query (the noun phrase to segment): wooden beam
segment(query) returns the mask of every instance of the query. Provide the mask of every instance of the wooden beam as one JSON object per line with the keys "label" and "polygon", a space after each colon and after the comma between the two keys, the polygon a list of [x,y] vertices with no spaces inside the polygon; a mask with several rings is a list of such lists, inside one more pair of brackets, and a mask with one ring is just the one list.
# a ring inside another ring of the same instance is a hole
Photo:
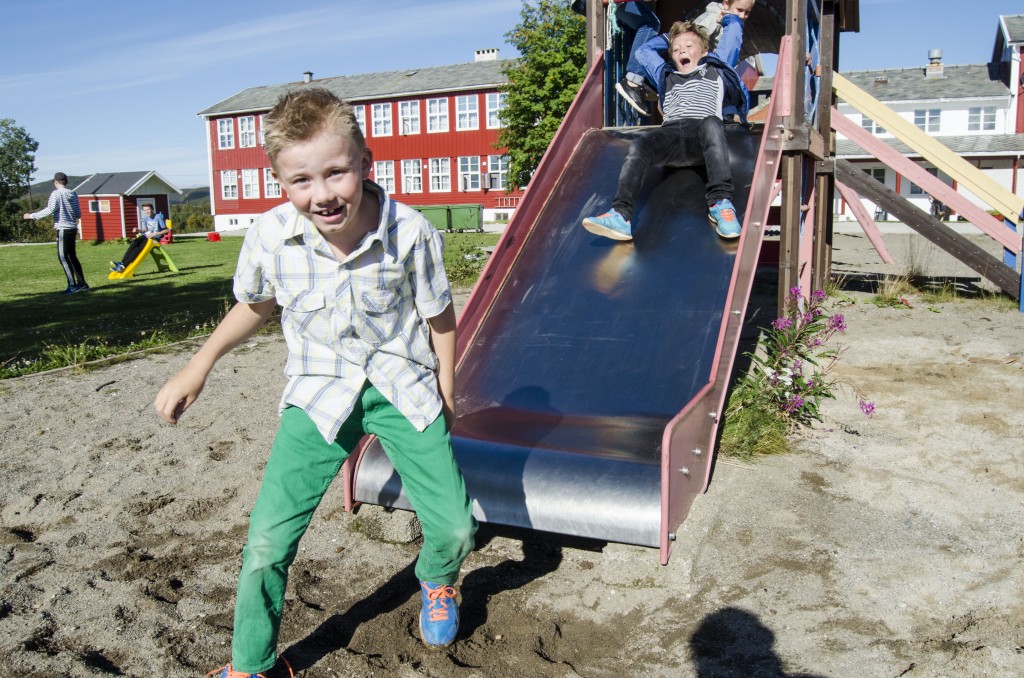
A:
{"label": "wooden beam", "polygon": [[1015,195],[966,161],[939,141],[926,133],[838,73],[833,75],[833,85],[838,96],[862,113],[868,116],[940,169],[958,181],[978,197],[1016,224],[1024,207],[1024,198]]}
{"label": "wooden beam", "polygon": [[1021,275],[967,239],[914,205],[846,160],[836,160],[836,180],[850,186],[860,194],[867,197],[904,223],[993,283],[1016,300],[1021,296]]}

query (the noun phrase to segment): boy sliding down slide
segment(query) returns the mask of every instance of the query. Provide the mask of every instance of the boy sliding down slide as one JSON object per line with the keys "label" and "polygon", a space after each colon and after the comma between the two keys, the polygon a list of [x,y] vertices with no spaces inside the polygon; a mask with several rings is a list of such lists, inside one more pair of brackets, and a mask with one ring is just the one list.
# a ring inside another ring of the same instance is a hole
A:
{"label": "boy sliding down slide", "polygon": [[[616,194],[610,212],[583,220],[584,228],[594,234],[622,241],[633,239],[632,221],[637,196],[648,168],[652,165],[679,167],[705,166],[707,174],[706,199],[709,209],[709,218],[721,238],[732,239],[740,235],[741,227],[732,203],[733,185],[723,123],[723,108],[735,109],[744,123],[748,106],[746,90],[735,71],[713,55],[707,55],[707,35],[692,22],[677,22],[670,28],[669,45],[673,68],[663,61],[658,70],[659,91],[663,97],[664,122],[660,127],[645,129],[632,141],[620,172]],[[658,36],[644,45],[644,50],[665,47],[664,36]]]}
{"label": "boy sliding down slide", "polygon": [[[743,24],[749,17],[756,0],[725,0],[725,2],[709,2],[704,12],[693,21],[708,35],[708,50],[733,69],[737,67],[743,39]],[[639,51],[644,42],[636,42],[631,50],[625,76],[614,86],[616,90],[631,107],[644,116],[650,116],[647,99],[647,78],[653,83],[659,82],[656,73],[657,61],[653,64],[641,63]],[[638,32],[637,37],[653,38],[653,32],[649,35]],[[654,31],[657,31],[657,17],[653,18]]]}

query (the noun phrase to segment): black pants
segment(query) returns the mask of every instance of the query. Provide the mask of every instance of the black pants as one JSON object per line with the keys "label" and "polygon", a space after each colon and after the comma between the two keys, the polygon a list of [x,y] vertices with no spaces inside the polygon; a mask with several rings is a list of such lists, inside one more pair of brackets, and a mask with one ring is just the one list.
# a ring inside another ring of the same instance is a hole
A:
{"label": "black pants", "polygon": [[723,123],[721,119],[710,116],[702,119],[686,119],[669,122],[657,128],[644,131],[630,145],[618,179],[618,187],[612,206],[628,222],[634,215],[636,198],[642,185],[648,168],[653,165],[661,165],[671,167],[684,167],[705,166],[707,175],[706,198],[709,206],[722,199],[732,199],[733,185]]}
{"label": "black pants", "polygon": [[137,237],[130,243],[121,260],[121,263],[126,267],[130,265],[142,251],[149,239],[143,235]]}
{"label": "black pants", "polygon": [[68,286],[78,286],[86,284],[82,267],[76,255],[76,243],[78,232],[76,228],[58,229],[58,257],[67,278]]}

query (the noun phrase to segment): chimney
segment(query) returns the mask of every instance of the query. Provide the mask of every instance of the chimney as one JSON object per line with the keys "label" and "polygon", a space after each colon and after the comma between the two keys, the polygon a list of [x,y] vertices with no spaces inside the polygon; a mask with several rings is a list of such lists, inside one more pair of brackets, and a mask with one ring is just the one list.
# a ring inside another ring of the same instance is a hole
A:
{"label": "chimney", "polygon": [[303,73],[304,77],[304,83],[308,83],[312,82],[313,78],[313,72],[311,71],[306,71]]}
{"label": "chimney", "polygon": [[944,78],[943,69],[943,65],[941,61],[942,57],[942,49],[931,49],[928,54],[929,62],[925,70],[925,79]]}
{"label": "chimney", "polygon": [[474,62],[495,61],[499,59],[499,49],[495,48],[484,49],[476,50]]}

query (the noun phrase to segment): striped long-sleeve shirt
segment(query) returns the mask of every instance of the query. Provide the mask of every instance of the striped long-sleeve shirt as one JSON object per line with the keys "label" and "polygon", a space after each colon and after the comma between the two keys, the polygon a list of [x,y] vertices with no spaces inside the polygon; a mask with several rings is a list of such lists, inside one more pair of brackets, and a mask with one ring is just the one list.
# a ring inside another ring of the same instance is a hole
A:
{"label": "striped long-sleeve shirt", "polygon": [[74,191],[65,187],[56,189],[50,194],[47,207],[37,212],[31,214],[31,218],[36,220],[53,214],[54,227],[58,229],[77,229],[77,222],[81,215],[78,196]]}

